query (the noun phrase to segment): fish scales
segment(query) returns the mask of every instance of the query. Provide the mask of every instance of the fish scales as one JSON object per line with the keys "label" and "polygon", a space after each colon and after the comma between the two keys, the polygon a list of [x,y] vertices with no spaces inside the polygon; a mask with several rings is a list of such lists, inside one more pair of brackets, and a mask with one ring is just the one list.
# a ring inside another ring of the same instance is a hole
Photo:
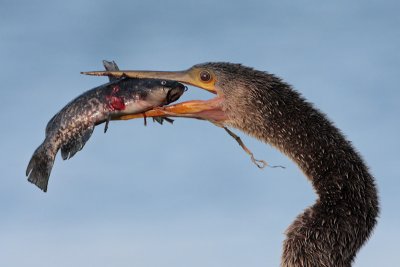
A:
{"label": "fish scales", "polygon": [[[77,152],[81,150],[91,135],[96,125],[106,122],[105,132],[107,128],[108,121],[114,117],[126,114],[131,114],[142,113],[155,107],[166,105],[175,101],[183,94],[186,89],[184,85],[174,81],[170,81],[153,79],[138,79],[124,78],[114,80],[108,83],[87,91],[70,102],[49,120],[45,130],[46,136],[44,141],[35,151],[28,165],[26,172],[29,181],[33,183],[46,192],[49,178],[56,155],[61,148],[61,155],[64,160],[73,157]],[[104,62],[106,69],[117,68],[116,64],[107,65],[108,62]]]}

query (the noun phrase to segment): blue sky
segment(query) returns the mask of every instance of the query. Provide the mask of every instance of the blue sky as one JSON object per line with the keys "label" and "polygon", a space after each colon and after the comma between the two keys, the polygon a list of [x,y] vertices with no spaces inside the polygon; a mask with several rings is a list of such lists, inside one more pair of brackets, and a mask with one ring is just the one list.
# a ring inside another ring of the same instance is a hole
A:
{"label": "blue sky", "polygon": [[[33,151],[43,140],[45,126],[49,119],[70,100],[85,91],[105,82],[106,78],[82,76],[79,71],[101,69],[101,59],[115,60],[123,69],[181,70],[205,61],[227,61],[240,63],[277,74],[292,85],[332,119],[360,151],[376,178],[379,187],[382,210],[379,222],[374,234],[358,255],[355,266],[394,266],[398,264],[399,238],[399,144],[398,102],[399,98],[398,82],[400,65],[399,1],[393,1],[286,1],[175,1],[4,1],[0,2],[0,77],[2,84],[0,91],[1,146],[0,159],[2,182],[0,189],[0,266],[230,266],[278,266],[285,229],[302,210],[313,203],[316,197],[310,185],[297,167],[275,149],[237,132],[258,157],[273,164],[286,165],[286,169],[256,169],[247,156],[225,132],[206,122],[177,119],[173,126],[151,124],[144,128],[143,121],[112,122],[106,135],[100,126],[82,151],[69,161],[62,161],[58,155],[51,175],[48,194],[43,193],[25,180],[25,169]],[[191,87],[181,100],[210,97],[207,93]]]}

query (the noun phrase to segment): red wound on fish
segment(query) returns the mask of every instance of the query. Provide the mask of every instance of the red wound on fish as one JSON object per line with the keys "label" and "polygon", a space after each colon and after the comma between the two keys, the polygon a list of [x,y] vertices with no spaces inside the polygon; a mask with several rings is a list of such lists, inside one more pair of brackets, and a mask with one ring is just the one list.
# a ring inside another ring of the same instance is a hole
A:
{"label": "red wound on fish", "polygon": [[106,96],[106,100],[108,101],[108,107],[112,110],[124,110],[125,108],[125,104],[123,98],[114,96]]}
{"label": "red wound on fish", "polygon": [[117,85],[116,85],[112,87],[112,90],[111,95],[105,97],[108,103],[108,106],[112,111],[117,110],[124,110],[125,108],[125,104],[123,99],[124,98],[115,96],[115,95],[120,89],[121,88]]}

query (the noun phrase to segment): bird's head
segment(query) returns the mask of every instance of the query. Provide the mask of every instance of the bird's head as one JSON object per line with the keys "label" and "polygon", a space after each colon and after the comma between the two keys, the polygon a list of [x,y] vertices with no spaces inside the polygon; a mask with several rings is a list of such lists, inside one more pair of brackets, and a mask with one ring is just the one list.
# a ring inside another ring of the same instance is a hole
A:
{"label": "bird's head", "polygon": [[[249,113],[254,106],[254,95],[256,91],[257,83],[264,82],[266,73],[258,71],[240,64],[236,64],[223,62],[213,62],[209,63],[198,64],[184,71],[130,71],[126,70],[116,71],[104,71],[84,72],[84,74],[103,76],[138,78],[152,78],[157,79],[172,80],[192,85],[210,92],[217,95],[209,100],[194,100],[176,104],[145,113],[147,117],[158,116],[185,117],[209,120],[216,124],[225,125],[230,125],[240,129],[246,116],[242,113]],[[120,119],[130,119],[140,117],[140,114],[122,116]]]}

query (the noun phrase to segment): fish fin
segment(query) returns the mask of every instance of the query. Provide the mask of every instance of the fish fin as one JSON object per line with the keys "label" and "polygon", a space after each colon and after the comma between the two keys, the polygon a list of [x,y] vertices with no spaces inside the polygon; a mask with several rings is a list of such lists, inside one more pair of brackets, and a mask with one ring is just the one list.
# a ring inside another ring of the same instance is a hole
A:
{"label": "fish fin", "polygon": [[169,123],[173,124],[174,120],[167,117],[153,117],[153,122],[156,122],[162,125],[163,125],[164,120],[168,122]]}
{"label": "fish fin", "polygon": [[59,113],[56,113],[49,121],[46,126],[45,132],[46,134],[49,133],[52,129],[53,126],[54,128],[54,122],[57,118],[59,115]]}
{"label": "fish fin", "polygon": [[162,117],[154,117],[152,118],[154,123],[155,122],[156,122],[160,124],[161,126],[163,124],[163,120],[164,121]]}
{"label": "fish fin", "polygon": [[173,124],[174,120],[170,118],[166,117],[162,118],[169,123],[172,124]]}
{"label": "fish fin", "polygon": [[77,152],[81,150],[89,139],[93,132],[94,128],[94,126],[92,126],[87,129],[81,133],[78,137],[72,139],[61,147],[61,155],[63,159],[64,160],[72,158]]}
{"label": "fish fin", "polygon": [[[113,61],[109,61],[103,60],[103,64],[104,68],[108,71],[118,71],[119,69],[119,68],[115,62]],[[109,76],[109,81],[112,82],[117,80],[120,78],[117,78]]]}
{"label": "fish fin", "polygon": [[105,134],[107,132],[109,123],[111,119],[111,115],[109,114],[107,117],[105,124],[104,131]]}
{"label": "fish fin", "polygon": [[36,149],[30,161],[26,170],[26,176],[28,177],[28,181],[34,184],[38,187],[45,192],[47,191],[48,182],[51,171],[54,163],[55,157],[57,151],[55,151],[47,146],[43,143]]}

